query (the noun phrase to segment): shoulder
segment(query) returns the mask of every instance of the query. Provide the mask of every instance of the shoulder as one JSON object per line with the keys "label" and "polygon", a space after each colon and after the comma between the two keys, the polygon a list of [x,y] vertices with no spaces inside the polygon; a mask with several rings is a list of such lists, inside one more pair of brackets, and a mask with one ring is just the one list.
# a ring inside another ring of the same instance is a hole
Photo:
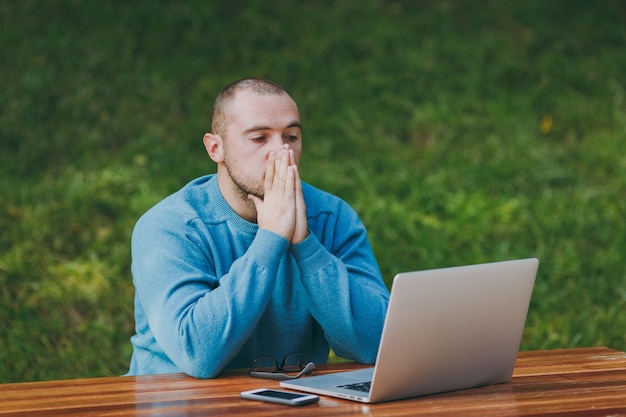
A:
{"label": "shoulder", "polygon": [[338,220],[358,219],[357,213],[346,201],[339,197],[330,193],[303,182],[302,187],[307,210],[308,219],[320,217],[332,217]]}
{"label": "shoulder", "polygon": [[308,211],[315,209],[316,210],[335,210],[340,207],[349,206],[344,200],[339,197],[304,182],[302,184],[303,193]]}
{"label": "shoulder", "polygon": [[215,194],[219,192],[215,175],[207,175],[193,180],[174,193],[166,197],[147,210],[140,218],[135,227],[150,227],[156,225],[161,226],[178,224],[179,225],[186,224],[194,221],[195,219],[200,218],[211,212],[208,208],[216,199]]}

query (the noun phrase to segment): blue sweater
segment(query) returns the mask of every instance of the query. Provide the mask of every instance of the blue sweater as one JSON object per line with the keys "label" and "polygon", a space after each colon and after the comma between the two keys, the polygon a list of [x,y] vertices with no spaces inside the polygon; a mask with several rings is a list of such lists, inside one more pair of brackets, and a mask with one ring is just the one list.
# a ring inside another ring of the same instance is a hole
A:
{"label": "blue sweater", "polygon": [[128,375],[182,372],[200,378],[215,378],[224,368],[250,368],[254,356],[273,355],[279,360],[290,352],[306,352],[315,363],[327,362],[330,347],[340,356],[368,364],[375,361],[388,301],[388,293],[372,251],[363,225],[352,208],[341,199],[303,183],[310,236],[302,242],[293,246],[284,238],[243,219],[232,210],[221,194],[215,174],[194,180],[156,205],[139,219],[132,234],[132,271],[135,288],[135,311],[136,333],[130,340],[134,348]]}

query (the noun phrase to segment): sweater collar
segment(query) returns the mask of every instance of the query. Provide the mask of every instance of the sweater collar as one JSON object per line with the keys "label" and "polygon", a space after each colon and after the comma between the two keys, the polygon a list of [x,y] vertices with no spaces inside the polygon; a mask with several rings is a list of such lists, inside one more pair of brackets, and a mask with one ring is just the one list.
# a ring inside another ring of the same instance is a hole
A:
{"label": "sweater collar", "polygon": [[256,223],[250,222],[241,217],[233,210],[224,197],[219,188],[217,174],[211,174],[206,184],[209,201],[207,209],[214,213],[219,213],[221,217],[241,231],[255,234],[258,230],[258,226]]}

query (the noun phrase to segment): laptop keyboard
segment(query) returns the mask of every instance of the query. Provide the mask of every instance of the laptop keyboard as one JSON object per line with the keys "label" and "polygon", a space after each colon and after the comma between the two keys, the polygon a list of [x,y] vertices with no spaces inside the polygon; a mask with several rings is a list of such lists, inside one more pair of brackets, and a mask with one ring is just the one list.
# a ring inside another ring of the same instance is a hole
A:
{"label": "laptop keyboard", "polygon": [[354,390],[362,392],[368,392],[370,391],[371,381],[365,381],[367,382],[363,382],[348,384],[339,386],[337,387],[342,388]]}

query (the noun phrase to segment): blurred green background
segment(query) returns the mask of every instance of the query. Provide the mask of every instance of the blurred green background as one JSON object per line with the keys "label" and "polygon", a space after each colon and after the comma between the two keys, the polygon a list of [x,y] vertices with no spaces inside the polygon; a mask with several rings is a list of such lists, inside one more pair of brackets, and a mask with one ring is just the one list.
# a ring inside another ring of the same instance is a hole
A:
{"label": "blurred green background", "polygon": [[133,331],[129,239],[134,222],[149,207],[190,180],[216,169],[203,150],[202,136],[210,127],[210,109],[215,96],[226,83],[249,76],[270,78],[286,87],[301,105],[305,144],[301,170],[304,180],[345,198],[361,214],[388,285],[395,272],[535,256],[541,263],[521,349],[537,349],[603,345],[626,350],[626,224],[626,3],[620,0],[570,1],[351,0],[347,1],[172,1],[20,0],[0,3],[0,382],[115,375],[126,372],[131,352],[128,340]]}

